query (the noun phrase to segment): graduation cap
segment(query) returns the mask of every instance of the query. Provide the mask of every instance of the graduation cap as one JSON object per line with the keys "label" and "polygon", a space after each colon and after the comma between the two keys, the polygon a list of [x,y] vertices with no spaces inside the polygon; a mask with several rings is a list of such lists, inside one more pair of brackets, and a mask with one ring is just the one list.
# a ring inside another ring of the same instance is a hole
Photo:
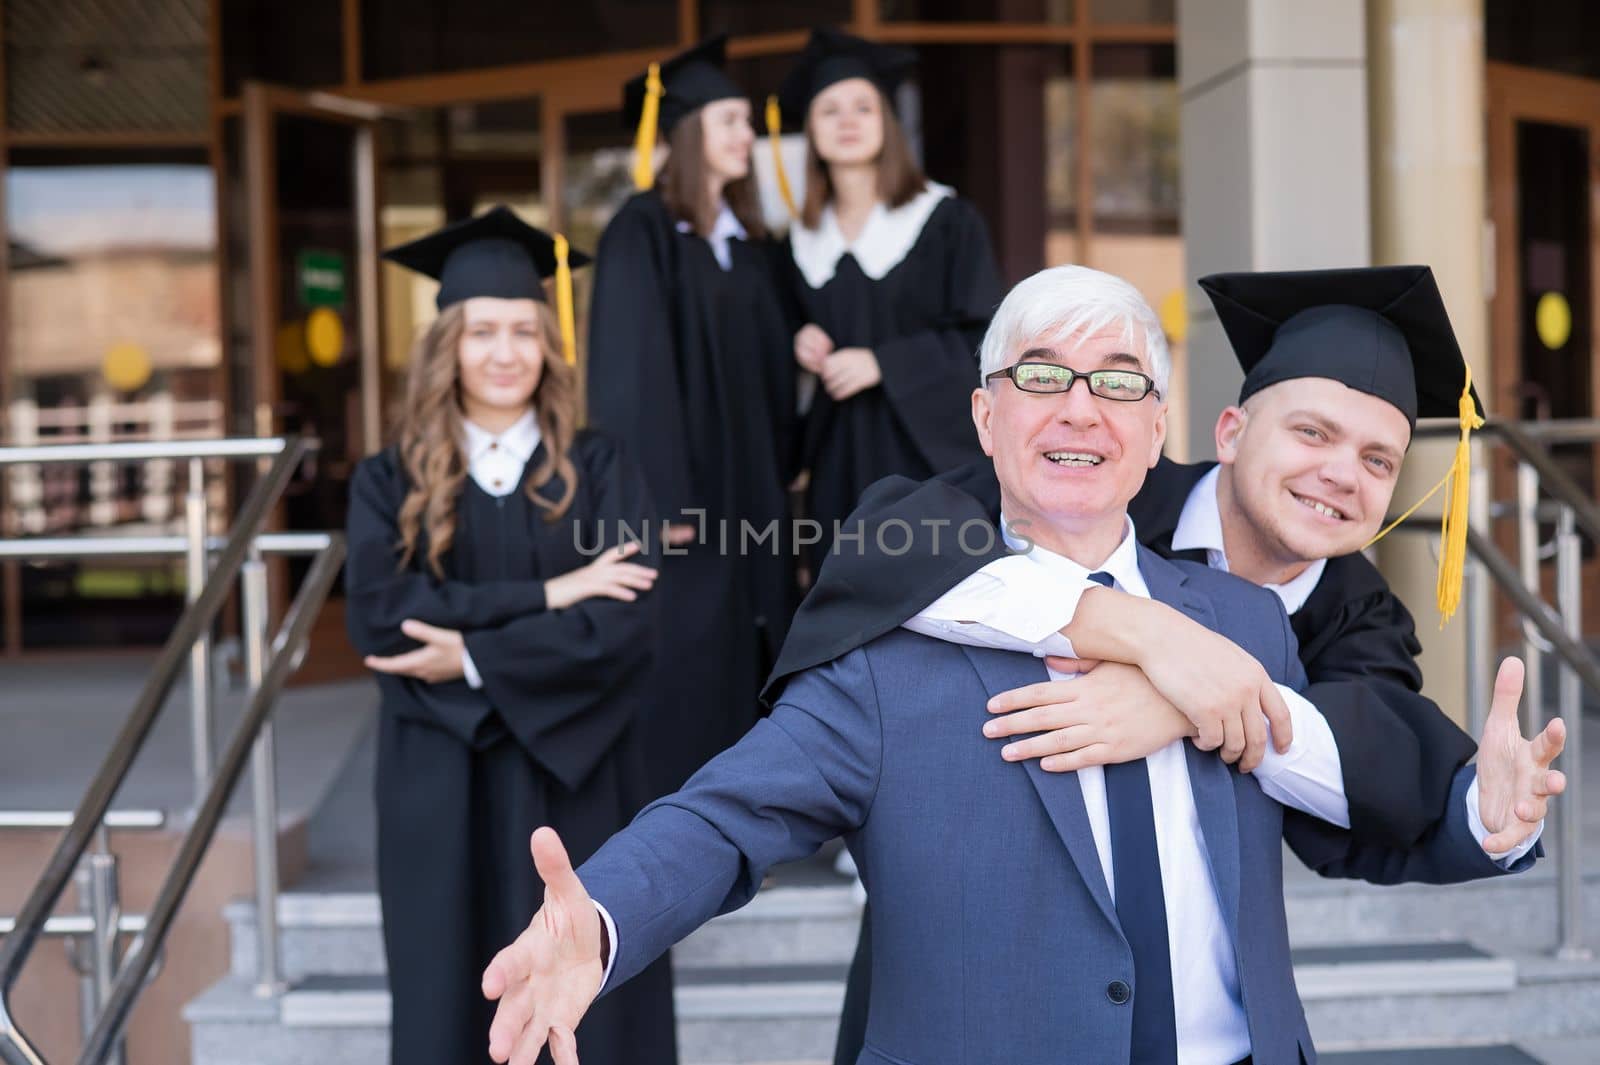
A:
{"label": "graduation cap", "polygon": [[477,217],[453,223],[427,235],[385,251],[383,258],[441,282],[435,305],[441,310],[467,299],[478,297],[545,300],[543,280],[554,275],[564,354],[569,364],[575,361],[575,326],[570,269],[589,264],[589,256],[571,249],[563,235],[551,235],[527,224],[510,208],[500,205]]}
{"label": "graduation cap", "polygon": [[885,96],[891,98],[896,87],[915,63],[916,53],[910,49],[873,42],[830,28],[815,28],[812,32],[803,51],[782,82],[778,93],[767,100],[765,117],[780,193],[791,215],[795,216],[797,212],[782,160],[779,138],[783,113],[804,117],[816,96],[836,82],[861,77],[873,82]]}
{"label": "graduation cap", "polygon": [[627,82],[624,87],[623,112],[625,123],[636,130],[634,179],[636,188],[642,191],[650,188],[654,182],[653,155],[658,132],[664,137],[687,115],[708,103],[729,98],[743,98],[746,94],[725,74],[727,34],[719,34],[663,62],[651,64],[646,73]]}
{"label": "graduation cap", "polygon": [[1425,265],[1330,270],[1217,274],[1201,278],[1198,284],[1209,295],[1245,375],[1239,402],[1272,385],[1303,377],[1327,378],[1386,401],[1403,412],[1413,430],[1418,417],[1457,417],[1461,432],[1454,460],[1440,483],[1371,542],[1375,542],[1445,486],[1450,488],[1444,519],[1438,598],[1442,617],[1446,622],[1457,606],[1465,551],[1466,511],[1470,462],[1469,433],[1483,424],[1483,411],[1431,269]]}
{"label": "graduation cap", "polygon": [[818,28],[813,30],[801,54],[782,82],[778,95],[783,112],[796,116],[804,116],[817,95],[837,82],[858,77],[872,81],[886,96],[890,96],[915,63],[916,53],[909,49],[870,41],[830,28]]}

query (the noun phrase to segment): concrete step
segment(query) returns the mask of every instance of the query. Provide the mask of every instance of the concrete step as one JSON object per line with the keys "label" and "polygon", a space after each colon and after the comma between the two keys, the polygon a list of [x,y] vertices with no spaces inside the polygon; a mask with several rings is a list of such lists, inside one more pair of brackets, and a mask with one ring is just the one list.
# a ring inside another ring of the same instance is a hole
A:
{"label": "concrete step", "polygon": [[[747,907],[711,921],[674,948],[674,961],[679,967],[848,963],[853,954],[859,929],[860,907],[848,884],[834,886],[770,888],[761,892]],[[369,974],[386,972],[381,932],[381,912],[376,893],[287,893],[279,899],[280,952],[286,976],[293,981],[313,974]],[[255,903],[240,899],[227,905],[224,911],[230,926],[231,972],[241,978],[254,975],[257,954]]]}
{"label": "concrete step", "polygon": [[[1296,976],[1314,1036],[1331,1061],[1359,1065],[1385,1065],[1389,1062],[1506,1063],[1541,1060],[1501,1045],[1533,1038],[1570,1042],[1579,1054],[1600,1044],[1600,965],[1498,957],[1464,943],[1404,943],[1296,950]],[[841,962],[750,966],[678,965],[677,1005],[680,1054],[684,1063],[764,1065],[828,1060],[835,1036],[846,969]],[[321,1060],[361,1061],[381,1052],[387,1037],[389,998],[382,974],[315,975],[296,983],[277,1003],[254,998],[246,979],[234,976],[191,1005],[186,1014],[195,1029],[196,1065],[298,1062],[316,1046]],[[1366,1053],[1341,1059],[1341,1051]]]}
{"label": "concrete step", "polygon": [[[1548,867],[1520,877],[1440,888],[1424,885],[1379,888],[1364,884],[1300,878],[1288,884],[1287,905],[1291,935],[1296,947],[1446,940],[1480,942],[1525,955],[1549,950],[1557,940],[1555,884]],[[840,963],[850,960],[856,940],[860,907],[849,886],[842,882],[764,889],[749,906],[711,921],[673,950],[677,965],[685,967]],[[315,973],[380,973],[385,971],[380,910],[375,892],[288,892],[279,899],[279,919],[285,971],[291,980]],[[255,904],[241,899],[224,909],[231,929],[231,972],[244,977],[255,972]],[[1600,877],[1585,881],[1586,928],[1600,928]],[[1507,942],[1495,942],[1494,935],[1511,936]]]}

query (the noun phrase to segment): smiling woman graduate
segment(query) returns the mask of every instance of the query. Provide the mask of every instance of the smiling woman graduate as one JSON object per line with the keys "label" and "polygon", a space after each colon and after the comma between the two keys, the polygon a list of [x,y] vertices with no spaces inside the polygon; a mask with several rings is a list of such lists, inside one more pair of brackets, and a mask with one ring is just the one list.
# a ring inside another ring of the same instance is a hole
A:
{"label": "smiling woman graduate", "polygon": [[[658,795],[676,790],[700,765],[739,739],[757,718],[759,687],[782,642],[793,605],[792,572],[784,525],[795,406],[790,340],[794,325],[782,302],[781,251],[764,238],[751,175],[751,104],[724,71],[724,38],[717,37],[651,68],[624,86],[624,114],[639,130],[636,182],[642,189],[621,207],[599,242],[590,320],[587,398],[591,423],[619,437],[640,459],[661,522],[673,523],[681,540],[662,564],[659,594],[665,613],[647,735],[652,786]],[[671,151],[659,175],[653,171],[652,151],[658,129]]]}
{"label": "smiling woman graduate", "polygon": [[813,35],[779,93],[784,114],[804,119],[807,141],[805,199],[789,237],[794,268],[794,286],[806,323],[794,337],[793,354],[801,368],[817,375],[819,387],[804,420],[801,464],[810,471],[808,511],[823,527],[825,544],[868,485],[892,473],[920,479],[982,457],[970,415],[970,396],[976,383],[978,342],[1003,293],[986,226],[973,204],[922,175],[889,100],[912,63],[914,53],[820,28]]}
{"label": "smiling woman graduate", "polygon": [[[392,1002],[392,1061],[398,1065],[487,1062],[491,1011],[477,980],[498,947],[518,933],[543,891],[527,852],[534,828],[555,825],[584,857],[628,821],[644,800],[638,729],[655,619],[651,570],[633,546],[616,546],[621,522],[638,529],[651,508],[642,478],[614,441],[578,427],[577,380],[560,314],[544,301],[543,279],[555,273],[563,302],[571,296],[568,268],[588,261],[502,207],[387,252],[390,260],[439,280],[439,315],[414,348],[397,444],[362,462],[352,482],[348,524],[347,612],[349,635],[377,676],[381,698],[376,789],[379,826],[378,875]],[[676,1062],[669,972],[660,963],[654,972],[603,1000],[576,1036],[588,1065]]]}

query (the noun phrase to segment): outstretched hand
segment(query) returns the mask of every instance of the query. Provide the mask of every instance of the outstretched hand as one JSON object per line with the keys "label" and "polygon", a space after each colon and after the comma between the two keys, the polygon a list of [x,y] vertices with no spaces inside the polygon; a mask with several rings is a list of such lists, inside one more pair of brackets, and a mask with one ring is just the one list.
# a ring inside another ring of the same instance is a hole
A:
{"label": "outstretched hand", "polygon": [[1503,660],[1497,675],[1492,706],[1480,740],[1477,761],[1480,818],[1491,834],[1482,845],[1489,854],[1508,853],[1531,836],[1547,813],[1549,798],[1562,793],[1566,785],[1565,774],[1549,767],[1565,746],[1566,728],[1561,718],[1552,719],[1532,741],[1523,738],[1517,710],[1524,682],[1524,664],[1514,657]]}
{"label": "outstretched hand", "polygon": [[600,991],[603,972],[600,919],[597,909],[577,875],[555,830],[545,827],[533,833],[531,847],[536,868],[545,885],[545,901],[524,932],[494,958],[481,977],[484,996],[499,1002],[489,1034],[489,1056],[498,1064],[533,1065],[548,1041],[557,1065],[578,1065],[572,1033]]}

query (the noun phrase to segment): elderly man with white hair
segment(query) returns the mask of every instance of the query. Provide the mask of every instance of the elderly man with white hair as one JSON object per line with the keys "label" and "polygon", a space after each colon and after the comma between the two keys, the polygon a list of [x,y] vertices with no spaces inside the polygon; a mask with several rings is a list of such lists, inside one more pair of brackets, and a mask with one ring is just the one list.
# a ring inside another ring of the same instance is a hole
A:
{"label": "elderly man with white hair", "polygon": [[[1028,562],[1161,602],[1196,621],[1222,661],[1248,654],[1277,686],[1262,701],[1289,700],[1296,723],[1279,772],[1243,773],[1183,738],[1143,758],[1078,773],[1048,773],[1034,761],[1004,761],[984,732],[992,696],[1048,679],[1046,663],[1023,651],[963,646],[900,628],[794,678],[768,718],[674,794],[654,803],[575,873],[553,831],[536,832],[532,850],[547,893],[528,930],[484,972],[484,993],[500,1002],[489,1043],[492,1059],[531,1065],[547,1043],[558,1062],[575,1061],[570,1034],[596,996],[628,979],[702,923],[751,899],[768,868],[843,835],[874,901],[872,1003],[860,1065],[1059,1062],[1220,1065],[1316,1060],[1291,971],[1282,886],[1282,842],[1297,843],[1286,805],[1321,815],[1327,783],[1313,771],[1332,739],[1311,706],[1294,701],[1305,680],[1284,606],[1274,594],[1217,570],[1164,560],[1138,545],[1126,510],[1164,442],[1166,351],[1154,314],[1129,284],[1089,269],[1059,266],[1024,281],[1003,302],[986,336],[983,380],[972,396],[973,421],[1000,483],[1002,528]],[[1356,840],[1323,871],[1381,881],[1455,881],[1521,871],[1533,863],[1531,822],[1513,854],[1490,858],[1458,800],[1434,833],[1404,851]],[[1523,811],[1539,815],[1560,774],[1526,780]],[[1475,779],[1469,766],[1454,783],[1463,798]],[[1515,704],[1517,685],[1496,693]]]}

